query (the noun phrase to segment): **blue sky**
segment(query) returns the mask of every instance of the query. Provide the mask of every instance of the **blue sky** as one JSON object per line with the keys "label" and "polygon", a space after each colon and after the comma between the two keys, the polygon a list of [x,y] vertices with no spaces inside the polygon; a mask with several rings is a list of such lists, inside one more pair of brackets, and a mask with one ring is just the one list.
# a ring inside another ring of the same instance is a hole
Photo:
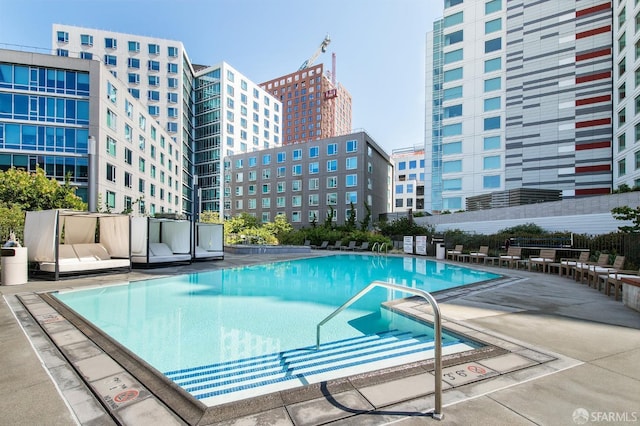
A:
{"label": "blue sky", "polygon": [[331,54],[335,52],[337,59],[337,80],[349,90],[353,98],[353,128],[364,129],[389,153],[394,149],[423,144],[424,138],[425,36],[432,28],[433,21],[442,16],[443,0],[325,0],[321,1],[285,0],[0,0],[0,48],[17,48],[8,45],[26,46],[50,49],[52,24],[58,23],[182,41],[192,62],[205,65],[213,65],[224,60],[256,83],[260,83],[294,71],[313,54],[328,33],[332,40],[326,52],[315,61],[331,70]]}

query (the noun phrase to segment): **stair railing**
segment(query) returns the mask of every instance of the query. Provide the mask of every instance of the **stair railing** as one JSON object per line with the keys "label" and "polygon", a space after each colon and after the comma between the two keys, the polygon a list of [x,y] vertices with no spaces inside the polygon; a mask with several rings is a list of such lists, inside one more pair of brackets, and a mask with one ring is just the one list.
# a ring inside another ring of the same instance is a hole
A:
{"label": "stair railing", "polygon": [[374,281],[353,296],[346,302],[317,324],[316,350],[320,350],[320,334],[321,326],[325,324],[347,308],[375,287],[382,287],[392,289],[422,297],[430,304],[433,310],[434,322],[434,343],[435,407],[433,414],[433,418],[439,420],[443,419],[442,408],[442,344],[441,317],[439,307],[437,303],[431,294],[423,290],[380,281]]}

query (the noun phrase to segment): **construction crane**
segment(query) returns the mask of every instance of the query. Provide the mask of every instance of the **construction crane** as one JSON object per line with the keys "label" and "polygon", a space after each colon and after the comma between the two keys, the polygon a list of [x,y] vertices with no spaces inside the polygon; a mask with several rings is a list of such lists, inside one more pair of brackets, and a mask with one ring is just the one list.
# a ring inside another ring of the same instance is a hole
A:
{"label": "construction crane", "polygon": [[317,58],[320,54],[326,52],[327,47],[330,43],[331,41],[329,35],[327,34],[318,48],[315,53],[300,66],[299,70],[302,70],[307,68],[312,65]]}

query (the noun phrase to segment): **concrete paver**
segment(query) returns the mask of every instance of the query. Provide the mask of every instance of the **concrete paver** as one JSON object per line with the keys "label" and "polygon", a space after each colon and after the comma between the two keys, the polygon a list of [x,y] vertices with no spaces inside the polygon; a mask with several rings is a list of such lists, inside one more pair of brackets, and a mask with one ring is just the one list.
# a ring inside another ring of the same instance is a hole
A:
{"label": "concrete paver", "polygon": [[[464,364],[484,366],[500,375],[448,389],[443,395],[445,424],[504,425],[574,425],[574,416],[590,416],[587,420],[596,420],[604,413],[612,413],[624,420],[640,419],[640,332],[640,315],[594,289],[556,275],[483,267],[487,270],[509,274],[513,279],[506,284],[472,291],[460,291],[440,305],[447,325],[507,349],[511,353]],[[24,332],[3,299],[0,305],[0,388],[4,396],[0,401],[1,423],[38,425],[111,424],[114,420],[106,417],[96,407],[85,386],[76,386],[63,359],[28,325]],[[331,393],[316,399],[292,403],[260,413],[225,421],[223,425],[305,425],[329,422],[340,425],[374,425],[390,423],[405,425],[433,424],[434,420],[424,413],[434,407],[433,395],[422,396],[427,382],[417,376],[392,383]],[[7,297],[20,292],[29,300],[31,293],[55,289],[105,285],[206,269],[228,267],[287,259],[292,255],[268,255],[257,256],[227,255],[224,261],[194,264],[177,268],[135,271],[130,274],[102,275],[58,282],[35,281],[19,286],[0,287],[0,292]],[[64,348],[70,360],[78,363],[93,357],[101,361],[97,364],[86,362],[81,371],[96,382],[102,381],[99,365],[112,365],[91,342],[81,338],[45,304],[36,308],[39,320]],[[146,397],[133,404],[124,404],[118,408],[118,420],[125,424],[166,424],[180,421],[163,410],[152,409],[157,400]],[[45,370],[32,347],[38,348],[52,370]],[[49,374],[67,386],[62,397]],[[411,310],[420,313],[429,311],[411,301]],[[401,392],[411,399],[400,402]],[[67,404],[72,405],[76,414],[72,415]],[[15,315],[22,318],[26,313],[17,311]]]}

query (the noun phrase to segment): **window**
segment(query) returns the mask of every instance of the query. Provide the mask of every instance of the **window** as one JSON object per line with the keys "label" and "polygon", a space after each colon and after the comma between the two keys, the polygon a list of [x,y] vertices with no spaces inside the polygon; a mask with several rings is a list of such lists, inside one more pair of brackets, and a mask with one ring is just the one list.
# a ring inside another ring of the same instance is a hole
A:
{"label": "window", "polygon": [[501,147],[500,138],[499,136],[493,136],[491,137],[485,137],[483,141],[483,149],[486,150],[498,149]]}
{"label": "window", "polygon": [[90,60],[93,59],[93,54],[89,52],[80,52],[80,58],[82,59],[86,59]]}
{"label": "window", "polygon": [[270,154],[266,154],[262,156],[262,165],[267,165],[271,164],[271,156]]}
{"label": "window", "polygon": [[308,205],[311,206],[318,206],[319,204],[319,196],[316,192],[316,194],[310,194],[308,198]]}
{"label": "window", "polygon": [[492,98],[484,99],[484,110],[485,112],[500,109],[501,105],[501,97],[496,97]]}
{"label": "window", "polygon": [[498,38],[494,39],[485,41],[485,53],[489,53],[501,49],[501,38]]}
{"label": "window", "polygon": [[171,107],[167,108],[167,114],[169,118],[174,118],[178,117],[178,109],[174,107]]}
{"label": "window", "polygon": [[457,86],[449,88],[448,88],[444,90],[443,95],[443,99],[444,101],[462,98],[463,94],[463,90],[462,86]]}
{"label": "window", "polygon": [[140,82],[140,75],[136,73],[128,73],[128,82],[134,84],[139,84]]}
{"label": "window", "polygon": [[116,49],[117,47],[117,40],[114,38],[105,38],[105,48],[110,49]]}
{"label": "window", "polygon": [[151,43],[153,44],[148,44],[148,53],[154,55],[156,55],[160,53],[160,46],[157,44],[155,44]]}
{"label": "window", "polygon": [[107,136],[107,140],[106,149],[108,154],[113,157],[116,157],[116,140],[112,138],[109,136]]}
{"label": "window", "polygon": [[357,192],[350,191],[345,193],[345,200],[346,204],[357,203]]}
{"label": "window", "polygon": [[174,74],[178,73],[178,64],[172,63],[168,63],[167,65],[167,69],[168,73]]}
{"label": "window", "polygon": [[626,134],[624,133],[620,135],[619,135],[617,139],[618,143],[618,152],[619,152],[623,151],[626,147]]}
{"label": "window", "polygon": [[178,48],[173,46],[168,46],[168,57],[177,57],[178,55]]}
{"label": "window", "polygon": [[445,8],[453,7],[453,6],[464,3],[463,2],[463,0],[445,0],[444,5]]}
{"label": "window", "polygon": [[319,147],[317,146],[313,146],[309,148],[309,158],[314,158],[318,157],[319,153]]}
{"label": "window", "polygon": [[357,150],[357,140],[348,140],[346,143],[346,151],[347,153],[356,152]]}
{"label": "window", "polygon": [[461,140],[456,142],[446,143],[442,145],[443,151],[443,155],[447,155],[460,154],[462,153],[462,144]]}
{"label": "window", "polygon": [[262,194],[269,194],[270,192],[270,184],[268,183],[262,185]]}
{"label": "window", "polygon": [[443,113],[443,118],[448,119],[446,118],[450,118],[462,116],[462,104],[458,104],[460,105],[454,105],[447,107],[444,108]]}
{"label": "window", "polygon": [[116,182],[116,167],[108,163],[106,165],[106,179],[111,182]]}
{"label": "window", "polygon": [[639,123],[634,126],[634,131],[635,135],[634,137],[636,144],[639,140],[640,142],[640,123]]}
{"label": "window", "polygon": [[492,0],[485,3],[485,14],[489,14],[495,12],[500,11],[502,7],[501,2],[501,0]]}
{"label": "window", "polygon": [[302,190],[302,181],[300,180],[293,180],[292,183],[292,191],[296,192]]}
{"label": "window", "polygon": [[178,94],[176,93],[167,93],[168,102],[174,104],[178,102]]}
{"label": "window", "polygon": [[57,34],[57,41],[60,42],[64,43],[68,43],[69,39],[69,35],[68,32],[62,31],[58,31]]}
{"label": "window", "polygon": [[626,58],[623,58],[618,64],[618,75],[621,76],[626,72]]}
{"label": "window", "polygon": [[498,117],[493,117],[485,118],[484,121],[484,129],[485,131],[490,130],[500,129],[501,123],[501,119],[498,115]]}
{"label": "window", "polygon": [[140,50],[140,43],[136,41],[128,41],[128,51],[131,52],[139,52]]}
{"label": "window", "polygon": [[498,77],[490,79],[484,80],[484,92],[488,92],[498,90],[501,88],[501,78],[499,77]]}
{"label": "window", "polygon": [[301,149],[297,149],[293,151],[292,156],[293,154],[293,159],[294,161],[303,159],[302,158],[302,151]]}
{"label": "window", "polygon": [[454,124],[446,125],[442,127],[442,137],[462,135],[462,124],[460,123],[456,123]]}
{"label": "window", "polygon": [[292,207],[300,207],[302,204],[302,196],[296,195],[292,197],[291,203]]}
{"label": "window", "polygon": [[[636,170],[640,169],[640,151],[636,151],[634,154],[635,164],[635,170]],[[637,182],[635,186],[639,186],[637,184]]]}
{"label": "window", "polygon": [[502,29],[501,22],[501,18],[500,18],[485,22],[485,34],[489,34],[498,31]]}
{"label": "window", "polygon": [[463,23],[463,13],[461,10],[460,12],[450,15],[444,17],[443,24],[443,28],[445,28]]}
{"label": "window", "polygon": [[158,116],[160,113],[160,107],[155,105],[149,105],[148,108],[149,115],[154,116]]}
{"label": "window", "polygon": [[463,78],[463,68],[462,67],[449,70],[444,72],[443,80],[445,83],[461,79]]}
{"label": "window", "polygon": [[[262,198],[262,208],[269,208],[271,207],[270,198]],[[264,220],[264,214],[266,213],[263,213],[263,222]],[[266,221],[268,221],[268,217],[267,217]],[[268,213],[266,214],[268,215]]]}
{"label": "window", "polygon": [[349,157],[347,158],[346,159],[346,169],[348,170],[352,170],[357,169],[357,157]]}
{"label": "window", "polygon": [[278,193],[282,193],[286,191],[286,182],[278,182],[277,185],[277,191]]}
{"label": "window", "polygon": [[618,161],[618,177],[624,176],[626,173],[626,159],[622,159]]}
{"label": "window", "polygon": [[492,156],[484,157],[483,160],[483,170],[499,169],[501,166],[500,156],[498,155],[496,156]]}
{"label": "window", "polygon": [[462,48],[453,51],[444,53],[444,63],[445,65],[453,63],[459,61],[463,60],[463,50]]}
{"label": "window", "polygon": [[444,45],[447,46],[458,43],[463,41],[463,30],[459,30],[459,31],[444,35]]}
{"label": "window", "polygon": [[81,34],[81,45],[86,46],[93,46],[93,36],[91,35],[85,34]]}
{"label": "window", "polygon": [[69,55],[69,51],[66,49],[57,49],[56,54],[57,52],[57,56],[66,57],[70,56]]}
{"label": "window", "polygon": [[116,196],[115,192],[109,191],[107,191],[106,194],[106,204],[107,208],[112,209],[113,209],[116,207],[115,200]]}
{"label": "window", "polygon": [[104,63],[107,65],[117,66],[117,57],[114,55],[108,55],[108,54],[104,56]]}
{"label": "window", "polygon": [[309,174],[315,174],[319,173],[319,163],[317,162],[311,162],[313,163],[309,163]]}
{"label": "window", "polygon": [[404,192],[404,185],[402,184],[397,184],[396,187],[396,191],[395,189],[396,194],[403,194]]}
{"label": "window", "polygon": [[623,50],[626,46],[626,32],[624,32],[618,39],[618,48],[619,52]]}
{"label": "window", "polygon": [[621,11],[618,16],[618,28],[622,28],[624,24],[626,21],[626,7],[622,7]]}
{"label": "window", "polygon": [[269,168],[263,168],[262,171],[262,179],[265,180],[270,179],[271,173],[271,169]]}
{"label": "window", "polygon": [[160,82],[160,77],[155,75],[152,75],[148,76],[148,84],[151,86],[159,86]]}
{"label": "window", "polygon": [[130,188],[132,188],[133,184],[133,181],[132,174],[128,172],[125,172],[124,175],[124,183],[125,187]]}
{"label": "window", "polygon": [[139,69],[140,67],[140,60],[136,58],[128,58],[128,68]]}
{"label": "window", "polygon": [[442,189],[445,190],[461,190],[462,188],[462,181],[461,177],[456,179],[444,179],[442,182]]}
{"label": "window", "polygon": [[486,73],[496,71],[501,69],[501,58],[493,58],[495,59],[486,60],[484,63],[484,72]]}
{"label": "window", "polygon": [[107,110],[107,118],[106,116],[107,122],[107,127],[108,127],[113,130],[117,130],[117,118],[116,114],[112,111],[111,110]]}
{"label": "window", "polygon": [[286,152],[280,152],[278,153],[277,154],[277,161],[278,163],[282,163],[286,161]]}
{"label": "window", "polygon": [[337,188],[338,180],[339,179],[335,176],[329,176],[331,177],[327,177],[327,189],[330,189]]}
{"label": "window", "polygon": [[139,171],[143,173],[145,172],[145,159],[141,158],[139,158]]}
{"label": "window", "polygon": [[483,188],[486,189],[500,188],[500,175],[491,175],[487,176],[483,176]]}
{"label": "window", "polygon": [[625,123],[626,123],[626,107],[623,107],[618,113],[618,124],[621,125]]}
{"label": "window", "polygon": [[159,71],[160,69],[160,61],[150,60],[148,62],[148,70],[153,71]]}
{"label": "window", "polygon": [[298,164],[292,166],[292,176],[298,176],[302,175],[302,165]]}
{"label": "window", "polygon": [[130,149],[126,148],[125,149],[124,155],[125,163],[132,165],[132,152]]}
{"label": "window", "polygon": [[638,97],[637,95],[634,101],[635,105],[635,115],[640,114],[640,95]]}
{"label": "window", "polygon": [[442,164],[442,169],[443,173],[454,173],[461,172],[462,170],[462,160],[456,160],[454,161],[444,161]]}
{"label": "window", "polygon": [[327,163],[327,172],[333,172],[337,171],[337,160],[333,159],[335,160],[328,160]]}

